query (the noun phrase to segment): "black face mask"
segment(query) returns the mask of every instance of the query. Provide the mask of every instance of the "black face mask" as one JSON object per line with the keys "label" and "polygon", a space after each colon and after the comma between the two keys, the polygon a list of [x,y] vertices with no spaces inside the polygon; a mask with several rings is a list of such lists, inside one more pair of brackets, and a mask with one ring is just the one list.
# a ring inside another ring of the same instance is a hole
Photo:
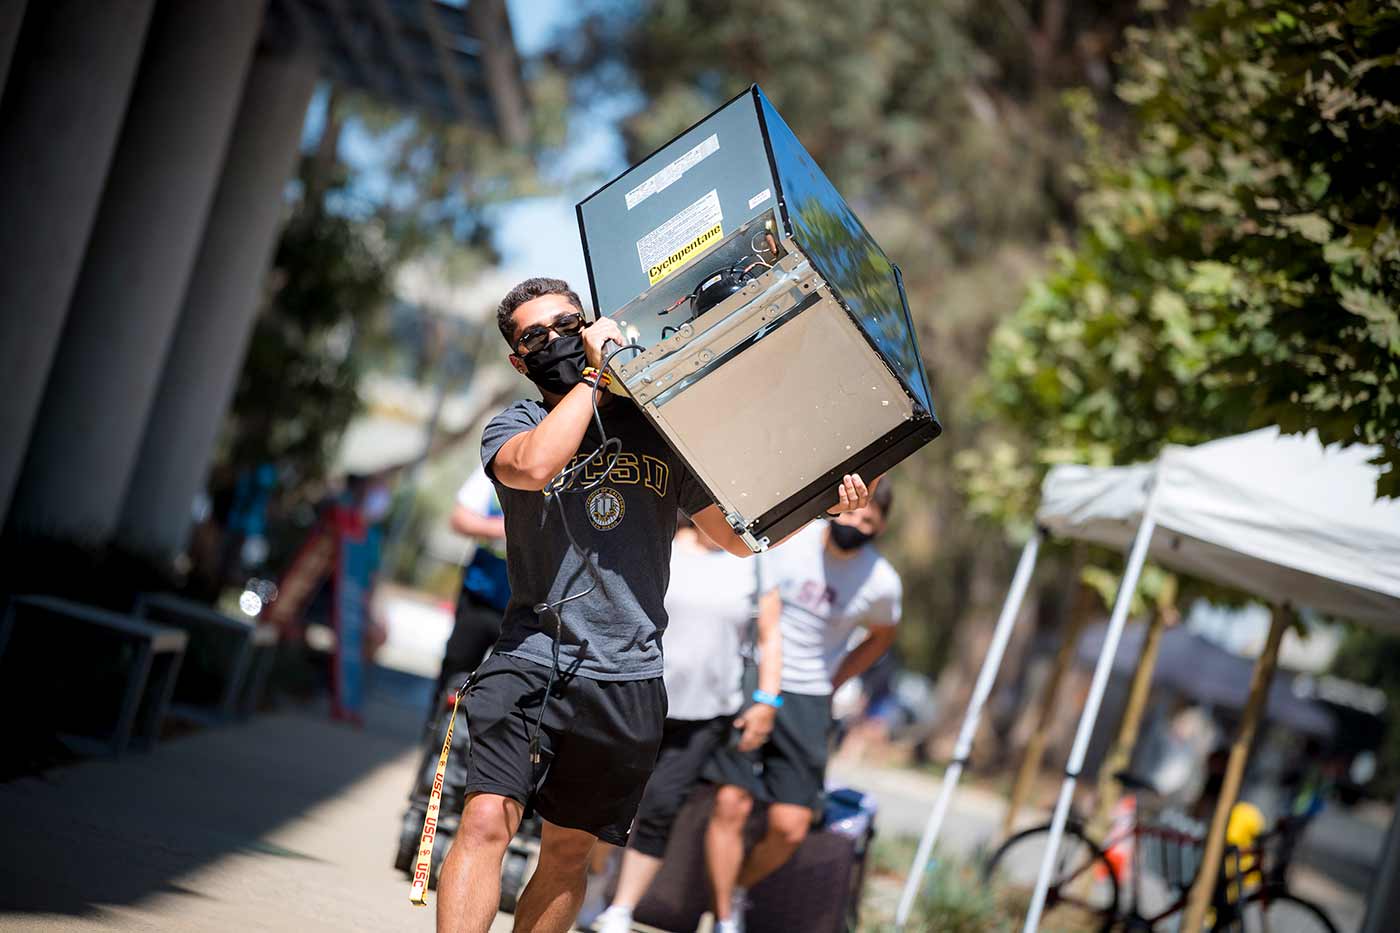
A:
{"label": "black face mask", "polygon": [[539,350],[528,354],[523,359],[529,378],[545,392],[562,395],[582,381],[582,370],[587,366],[581,335],[558,337]]}
{"label": "black face mask", "polygon": [[856,526],[832,522],[830,526],[831,541],[839,549],[845,551],[855,550],[870,542],[874,538],[873,534],[863,532]]}

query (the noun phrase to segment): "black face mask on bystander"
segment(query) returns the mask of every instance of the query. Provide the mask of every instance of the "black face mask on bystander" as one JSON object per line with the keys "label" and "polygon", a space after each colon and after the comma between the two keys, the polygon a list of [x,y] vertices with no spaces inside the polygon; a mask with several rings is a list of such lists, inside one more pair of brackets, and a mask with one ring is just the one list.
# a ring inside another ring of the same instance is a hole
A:
{"label": "black face mask on bystander", "polygon": [[834,522],[830,526],[831,541],[839,549],[845,551],[851,551],[859,548],[873,540],[874,535],[862,531],[856,526]]}
{"label": "black face mask on bystander", "polygon": [[528,354],[522,359],[530,379],[543,390],[561,396],[582,381],[582,371],[587,364],[581,335],[558,337],[539,350]]}

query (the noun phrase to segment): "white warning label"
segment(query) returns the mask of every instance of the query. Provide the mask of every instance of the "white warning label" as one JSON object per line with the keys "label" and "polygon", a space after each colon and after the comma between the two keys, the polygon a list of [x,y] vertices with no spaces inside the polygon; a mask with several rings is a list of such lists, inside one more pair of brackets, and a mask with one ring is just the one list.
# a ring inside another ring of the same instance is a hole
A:
{"label": "white warning label", "polygon": [[629,211],[652,195],[665,189],[683,176],[685,172],[719,149],[717,133],[710,136],[639,185],[626,193],[625,198],[627,207]]}
{"label": "white warning label", "polygon": [[722,213],[716,189],[712,190],[636,243],[641,265],[652,286],[702,253],[705,247],[722,238]]}

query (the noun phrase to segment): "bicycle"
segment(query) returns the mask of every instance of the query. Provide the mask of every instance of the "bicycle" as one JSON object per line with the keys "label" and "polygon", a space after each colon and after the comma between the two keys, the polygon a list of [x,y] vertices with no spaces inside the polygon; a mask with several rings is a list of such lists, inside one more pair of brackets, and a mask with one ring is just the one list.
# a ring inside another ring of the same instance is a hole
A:
{"label": "bicycle", "polygon": [[[1158,930],[1160,923],[1184,911],[1204,847],[1204,834],[1181,819],[1156,822],[1142,819],[1135,805],[1127,825],[1111,828],[1102,845],[1089,838],[1082,821],[1073,816],[1066,826],[1046,899],[1043,924],[1046,929],[1095,930],[1110,933]],[[1205,928],[1216,933],[1337,933],[1323,908],[1291,892],[1285,875],[1306,820],[1286,816],[1243,848],[1228,846],[1222,864]],[[990,856],[983,869],[984,880],[1001,882],[1010,895],[1028,899],[1035,886],[1050,828],[1047,823],[1012,835]],[[1150,783],[1124,773],[1116,776],[1126,792],[1141,791],[1156,794]],[[1123,904],[1125,880],[1130,900]]]}

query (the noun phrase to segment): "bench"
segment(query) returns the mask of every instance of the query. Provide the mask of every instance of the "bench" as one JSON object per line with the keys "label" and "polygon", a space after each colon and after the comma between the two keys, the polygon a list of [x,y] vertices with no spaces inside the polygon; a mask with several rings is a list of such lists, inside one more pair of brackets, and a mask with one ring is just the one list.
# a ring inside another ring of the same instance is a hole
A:
{"label": "bench", "polygon": [[136,616],[184,632],[189,640],[173,699],[173,710],[177,715],[201,724],[217,724],[245,718],[253,712],[259,702],[275,657],[277,634],[276,626],[228,616],[204,604],[168,594],[141,594],[134,612]]}
{"label": "bench", "polygon": [[48,596],[18,596],[10,598],[0,618],[0,679],[4,681],[6,703],[19,703],[7,714],[24,718],[29,728],[51,728],[67,745],[80,753],[122,755],[130,745],[147,749],[155,746],[169,706],[187,642],[184,632],[72,601]]}

